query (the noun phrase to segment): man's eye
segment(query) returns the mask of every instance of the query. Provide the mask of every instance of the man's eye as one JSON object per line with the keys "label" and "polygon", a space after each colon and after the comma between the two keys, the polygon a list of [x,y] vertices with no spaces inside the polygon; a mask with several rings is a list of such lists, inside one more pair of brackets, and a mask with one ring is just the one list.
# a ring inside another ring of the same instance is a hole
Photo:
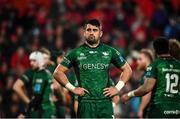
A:
{"label": "man's eye", "polygon": [[87,29],[87,31],[91,31],[91,29]]}
{"label": "man's eye", "polygon": [[93,29],[94,32],[99,31],[97,29]]}

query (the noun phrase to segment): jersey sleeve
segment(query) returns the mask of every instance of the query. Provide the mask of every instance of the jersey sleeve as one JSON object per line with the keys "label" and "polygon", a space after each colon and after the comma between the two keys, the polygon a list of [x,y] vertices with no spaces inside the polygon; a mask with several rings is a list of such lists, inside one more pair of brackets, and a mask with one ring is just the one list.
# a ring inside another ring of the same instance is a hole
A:
{"label": "jersey sleeve", "polygon": [[110,87],[115,85],[113,81],[111,80],[113,79],[109,79],[108,82],[107,86]]}
{"label": "jersey sleeve", "polygon": [[156,78],[157,74],[156,76],[157,72],[155,63],[153,63],[149,65],[146,70],[145,77],[148,78],[155,78],[156,80],[157,76]]}
{"label": "jersey sleeve", "polygon": [[74,51],[71,51],[67,53],[64,58],[62,62],[61,61],[61,65],[62,65],[68,68],[71,68],[73,64],[75,57],[74,59],[75,54]]}
{"label": "jersey sleeve", "polygon": [[117,67],[118,68],[122,67],[126,62],[122,56],[121,55],[119,51],[113,48],[112,51],[112,56],[111,63]]}
{"label": "jersey sleeve", "polygon": [[23,84],[27,84],[31,81],[29,80],[32,80],[33,76],[33,72],[31,70],[27,70],[20,78],[20,80],[21,80],[25,83]]}

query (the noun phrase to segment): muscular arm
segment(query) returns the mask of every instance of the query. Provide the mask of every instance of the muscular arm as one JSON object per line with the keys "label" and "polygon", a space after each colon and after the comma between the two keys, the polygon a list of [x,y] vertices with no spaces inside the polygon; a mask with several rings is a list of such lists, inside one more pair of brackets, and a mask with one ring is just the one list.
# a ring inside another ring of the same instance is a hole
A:
{"label": "muscular arm", "polygon": [[140,105],[139,110],[143,110],[142,111],[146,108],[150,101],[151,97],[151,92],[148,93],[142,97],[142,99]]}
{"label": "muscular arm", "polygon": [[69,90],[75,94],[78,95],[82,96],[86,93],[90,93],[85,89],[80,87],[77,87],[77,88],[70,83],[65,73],[65,72],[69,69],[61,65],[58,65],[53,74],[54,79],[58,82],[63,85]]}
{"label": "muscular arm", "polygon": [[152,78],[146,78],[146,79],[143,85],[142,85],[138,88],[136,90],[130,91],[130,92],[125,94],[121,97],[121,101],[124,102],[128,101],[129,100],[134,96],[139,96],[137,97],[142,96],[143,96],[148,93],[150,93],[153,89],[156,83],[156,79]]}
{"label": "muscular arm", "polygon": [[65,67],[61,65],[58,65],[53,74],[54,79],[59,83],[65,86],[68,82],[69,82],[67,77],[65,73],[68,69]]}
{"label": "muscular arm", "polygon": [[26,94],[25,93],[23,89],[24,85],[23,81],[20,79],[18,79],[14,84],[13,89],[19,96],[23,101],[26,105],[27,104],[31,101],[30,100]]}
{"label": "muscular arm", "polygon": [[151,92],[154,87],[156,83],[156,79],[152,78],[150,79],[146,79],[144,84],[138,88],[139,89],[134,90],[134,95],[137,96],[142,96],[150,92]]}
{"label": "muscular arm", "polygon": [[139,118],[143,118],[143,115],[145,114],[143,114],[145,110],[145,109],[149,103],[151,98],[151,92],[147,93],[146,95],[142,96],[141,101],[138,112],[137,114]]}
{"label": "muscular arm", "polygon": [[132,70],[128,63],[125,63],[121,68],[122,72],[120,78],[125,84],[130,78],[132,74]]}
{"label": "muscular arm", "polygon": [[119,91],[123,88],[125,84],[130,78],[132,74],[132,71],[128,63],[125,63],[121,68],[122,72],[120,78],[119,77],[119,82],[117,83],[115,87],[105,88],[103,94],[106,96],[112,97],[118,94]]}

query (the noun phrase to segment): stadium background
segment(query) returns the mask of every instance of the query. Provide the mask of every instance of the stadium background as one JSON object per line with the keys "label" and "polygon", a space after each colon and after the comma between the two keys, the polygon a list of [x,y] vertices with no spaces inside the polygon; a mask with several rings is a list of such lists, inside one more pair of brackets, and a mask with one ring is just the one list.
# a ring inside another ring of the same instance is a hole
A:
{"label": "stadium background", "polygon": [[[22,73],[30,67],[28,57],[30,52],[37,50],[42,46],[47,48],[51,51],[57,51],[61,50],[65,52],[78,46],[83,42],[83,30],[82,25],[86,19],[96,18],[102,21],[104,34],[101,42],[103,42],[119,49],[124,57],[128,60],[133,70],[133,76],[126,86],[121,92],[122,93],[135,88],[139,85],[139,80],[142,72],[136,70],[136,61],[137,51],[143,48],[151,47],[151,44],[154,38],[158,36],[165,36],[169,39],[173,38],[180,39],[180,24],[179,26],[180,19],[178,15],[180,4],[180,0],[0,0],[0,117],[16,117],[22,109],[22,103],[18,98],[18,97],[12,90],[13,83]],[[133,98],[130,102],[125,105],[123,104],[118,105],[115,110],[116,114],[122,117],[136,117],[139,104],[139,98]],[[116,83],[119,74],[115,68],[111,68],[110,73],[112,78]],[[67,101],[66,108],[66,114],[69,115],[70,107]]]}

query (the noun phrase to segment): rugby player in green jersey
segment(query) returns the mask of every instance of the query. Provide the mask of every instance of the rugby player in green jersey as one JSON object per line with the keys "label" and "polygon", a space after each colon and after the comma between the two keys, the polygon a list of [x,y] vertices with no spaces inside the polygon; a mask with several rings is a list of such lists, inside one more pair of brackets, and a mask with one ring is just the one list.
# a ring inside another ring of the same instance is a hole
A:
{"label": "rugby player in green jersey", "polygon": [[32,82],[33,76],[35,71],[33,70],[34,68],[32,65],[30,70],[29,68],[26,72],[25,70],[25,73],[19,78],[18,78],[14,84],[13,89],[18,95],[22,101],[26,104],[28,104],[30,100],[28,99],[31,97],[32,93],[32,88],[31,90],[32,86]]}
{"label": "rugby player in green jersey", "polygon": [[38,113],[37,118],[39,117],[47,118],[51,118],[55,117],[55,108],[54,103],[53,103],[51,98],[53,93],[51,88],[52,80],[52,75],[49,71],[44,68],[44,58],[42,53],[37,51],[32,53],[31,53],[29,58],[30,60],[31,65],[35,68],[35,72],[33,78],[32,87],[33,95],[28,105],[27,111],[26,114],[27,117],[31,117],[32,116],[28,114],[32,111],[36,111]]}
{"label": "rugby player in green jersey", "polygon": [[[84,27],[84,31],[85,43],[79,47],[66,54],[63,61],[57,67],[53,75],[56,80],[63,85],[69,90],[75,94],[79,96],[78,101],[79,103],[77,116],[80,118],[113,118],[113,109],[112,104],[111,97],[118,94],[119,91],[123,88],[125,84],[131,77],[132,71],[128,63],[124,60],[119,52],[115,49],[102,43],[100,43],[100,39],[102,35],[102,27],[99,21],[95,19],[92,19],[87,22]],[[121,75],[119,78],[119,82],[113,87],[109,87],[107,86],[109,79],[109,67],[111,63],[113,64],[122,71]],[[67,77],[65,74],[72,66],[75,71],[77,77],[78,85],[80,87],[76,87],[69,82]]]}
{"label": "rugby player in green jersey", "polygon": [[[137,65],[138,63],[137,69],[144,72],[142,76],[141,75],[140,85],[143,85],[144,83],[145,77],[144,77],[146,72],[145,72],[147,67],[148,67],[153,60],[154,58],[152,51],[148,49],[142,49],[140,52],[140,53],[137,60]],[[146,116],[146,114],[148,107],[151,97],[151,92],[147,93],[146,95],[142,96],[138,112],[138,114],[137,114],[139,118],[147,117]]]}
{"label": "rugby player in green jersey", "polygon": [[131,97],[136,96],[142,96],[152,91],[151,101],[149,110],[147,113],[148,117],[150,118],[154,117],[159,118],[176,118],[180,117],[180,87],[179,89],[180,85],[179,79],[180,75],[180,62],[169,55],[169,43],[167,39],[163,37],[158,37],[153,43],[154,50],[158,57],[155,61],[148,66],[145,76],[145,80],[144,84],[137,89],[129,92],[129,93],[123,95],[121,99],[122,103],[128,101]]}
{"label": "rugby player in green jersey", "polygon": [[[13,90],[17,93],[19,97],[23,102],[25,105],[26,107],[30,101],[30,99],[32,95],[32,84],[33,78],[35,71],[34,69],[36,68],[32,65],[31,64],[31,68],[26,71],[25,72],[22,76],[17,79],[13,86]],[[37,113],[35,112],[31,112],[31,117],[36,117]],[[19,117],[24,117],[24,115],[22,114],[20,114]]]}
{"label": "rugby player in green jersey", "polygon": [[[59,118],[65,118],[65,105],[64,107],[65,103],[64,105],[65,101],[64,90],[62,86],[60,85],[59,84],[56,80],[53,79],[53,76],[52,78],[52,83],[53,81],[51,88],[52,86],[53,92],[52,99],[55,105],[56,109],[56,117]],[[53,73],[58,63],[57,64],[57,59],[61,58],[62,60],[63,54],[61,51],[59,51],[52,55],[56,55],[57,56],[52,57],[55,59],[51,60],[51,56],[52,58],[51,53],[47,48],[43,47],[39,50],[43,55],[44,59],[44,64],[45,68],[51,72],[51,74]]]}

